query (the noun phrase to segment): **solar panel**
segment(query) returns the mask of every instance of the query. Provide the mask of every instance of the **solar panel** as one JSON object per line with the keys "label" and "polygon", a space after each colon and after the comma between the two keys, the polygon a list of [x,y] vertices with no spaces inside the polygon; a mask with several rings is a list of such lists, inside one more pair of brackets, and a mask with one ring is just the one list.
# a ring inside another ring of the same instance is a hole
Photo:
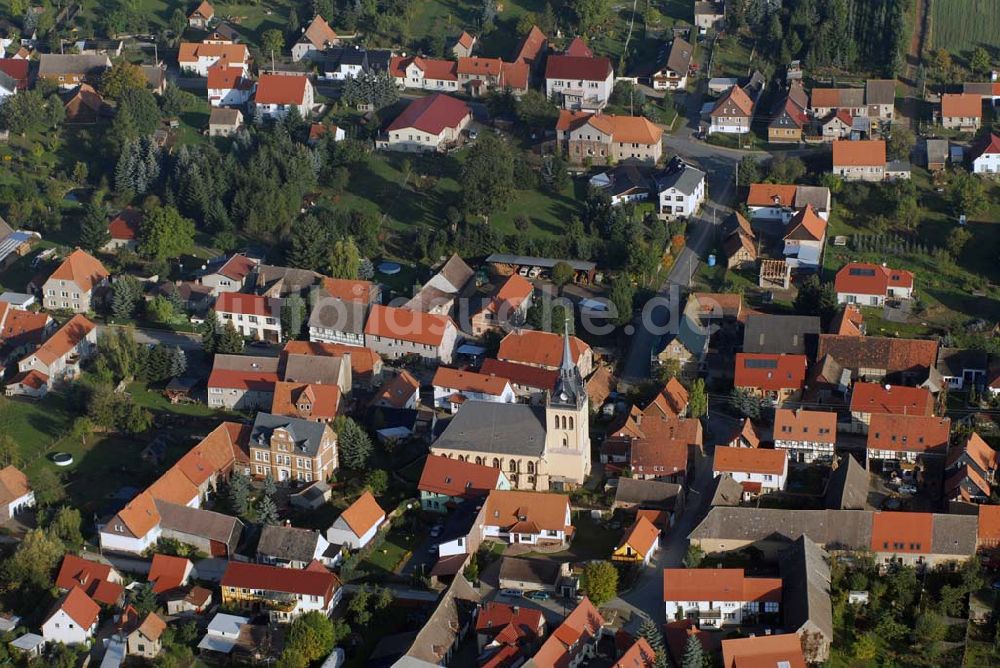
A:
{"label": "solar panel", "polygon": [[778,365],[777,360],[773,359],[745,359],[744,364],[745,368],[752,369],[776,369]]}

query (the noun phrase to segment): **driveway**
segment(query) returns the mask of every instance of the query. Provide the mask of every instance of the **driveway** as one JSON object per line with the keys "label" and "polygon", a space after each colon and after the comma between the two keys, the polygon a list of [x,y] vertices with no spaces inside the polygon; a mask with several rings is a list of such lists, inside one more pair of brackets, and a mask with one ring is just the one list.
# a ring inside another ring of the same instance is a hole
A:
{"label": "driveway", "polygon": [[[185,350],[202,350],[201,335],[196,333],[187,333],[145,328],[134,328],[133,331],[136,344],[161,344],[180,347]],[[107,334],[121,327],[117,325],[98,324],[98,335]]]}

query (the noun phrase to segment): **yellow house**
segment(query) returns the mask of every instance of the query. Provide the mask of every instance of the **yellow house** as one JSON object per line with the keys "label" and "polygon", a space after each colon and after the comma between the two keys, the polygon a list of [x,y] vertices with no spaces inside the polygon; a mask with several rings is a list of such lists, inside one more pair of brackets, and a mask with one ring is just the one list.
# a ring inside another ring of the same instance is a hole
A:
{"label": "yellow house", "polygon": [[647,565],[658,547],[661,530],[656,527],[644,516],[639,516],[635,523],[631,526],[621,542],[615,549],[612,555],[612,560]]}

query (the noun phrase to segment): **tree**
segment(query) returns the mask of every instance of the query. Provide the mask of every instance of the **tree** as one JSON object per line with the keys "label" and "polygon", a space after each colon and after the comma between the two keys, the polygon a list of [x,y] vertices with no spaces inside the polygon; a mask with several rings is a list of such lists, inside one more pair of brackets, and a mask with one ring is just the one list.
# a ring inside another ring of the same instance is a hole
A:
{"label": "tree", "polygon": [[953,65],[951,54],[947,49],[939,48],[932,52],[930,63],[933,68],[939,71],[946,76],[950,73]]}
{"label": "tree", "polygon": [[112,285],[112,314],[115,319],[120,321],[129,320],[134,314],[137,306],[142,296],[142,287],[134,277],[126,274],[117,278]]}
{"label": "tree", "polygon": [[244,340],[231,321],[227,321],[216,339],[215,348],[215,352],[222,354],[242,354],[245,346]]}
{"label": "tree", "polygon": [[214,310],[209,310],[200,328],[201,339],[202,347],[207,354],[212,354],[216,352],[221,334],[218,317]]}
{"label": "tree", "polygon": [[15,466],[20,466],[20,461],[19,449],[16,442],[10,434],[6,433],[0,433],[0,467]]}
{"label": "tree", "polygon": [[366,585],[361,585],[349,603],[347,610],[353,621],[355,626],[362,628],[367,627],[371,619],[371,613],[370,609],[372,594]]}
{"label": "tree", "polygon": [[169,21],[169,25],[175,41],[179,42],[181,37],[188,26],[188,18],[180,8],[176,8],[172,14]]}
{"label": "tree", "polygon": [[106,206],[101,203],[92,201],[87,206],[81,226],[79,241],[81,247],[91,252],[98,250],[110,241],[111,237],[108,227],[107,218],[108,214]]}
{"label": "tree", "polygon": [[350,417],[338,416],[334,421],[332,427],[338,438],[339,460],[340,464],[350,469],[360,470],[366,466],[373,451],[373,444],[369,436],[361,426]]}
{"label": "tree", "polygon": [[699,568],[705,557],[705,553],[696,543],[690,543],[683,559],[683,564],[685,568]]}
{"label": "tree", "polygon": [[329,257],[330,271],[330,277],[353,280],[357,279],[360,262],[360,252],[353,238],[349,237],[335,241]]}
{"label": "tree", "polygon": [[797,313],[805,315],[819,315],[824,322],[830,322],[837,309],[837,298],[831,283],[821,283],[817,275],[812,273],[801,285],[794,302],[794,307]]}
{"label": "tree", "polygon": [[157,605],[157,598],[151,586],[141,586],[136,589],[129,604],[136,610],[140,619],[144,617],[155,610]]}
{"label": "tree", "polygon": [[178,257],[192,249],[194,245],[195,226],[192,220],[183,217],[173,206],[155,207],[155,208],[145,213],[138,235],[138,251],[143,257],[159,260]]}
{"label": "tree", "polygon": [[347,80],[344,85],[342,96],[343,102],[349,106],[356,107],[363,105],[369,105],[376,111],[393,104],[399,99],[399,89],[392,77],[385,72],[367,71]]}
{"label": "tree", "polygon": [[583,575],[585,592],[595,606],[600,606],[616,597],[618,593],[618,571],[610,561],[596,561],[588,563],[585,567]]}
{"label": "tree", "polygon": [[463,166],[460,180],[463,192],[463,204],[467,211],[474,214],[488,215],[505,207],[514,191],[514,161],[509,146],[493,133],[486,133],[477,142],[470,151]]}
{"label": "tree", "polygon": [[872,632],[867,632],[857,637],[852,647],[852,653],[857,660],[868,662],[874,660],[879,654],[881,647],[881,643],[877,635]]}
{"label": "tree", "polygon": [[557,287],[561,291],[566,284],[572,281],[575,276],[575,271],[569,264],[563,261],[559,261],[554,266],[551,273],[551,280]]}
{"label": "tree", "polygon": [[365,479],[365,484],[368,490],[375,496],[382,496],[387,490],[389,482],[388,474],[385,470],[377,469],[369,472]]}
{"label": "tree", "polygon": [[916,143],[916,137],[912,130],[900,124],[893,125],[892,132],[887,143],[887,149],[888,159],[893,160],[909,160],[912,151]]}
{"label": "tree", "polygon": [[552,193],[562,193],[570,185],[571,181],[567,168],[566,160],[558,153],[552,155],[544,156],[542,160],[541,171],[541,177],[542,183],[547,190]]}
{"label": "tree", "polygon": [[585,34],[590,32],[607,21],[611,13],[611,3],[607,0],[574,0],[571,5],[578,20],[579,31]]}
{"label": "tree", "polygon": [[114,170],[115,187],[119,193],[134,193],[143,194],[148,192],[156,183],[160,177],[162,157],[160,149],[149,136],[144,136],[124,141]]}
{"label": "tree", "polygon": [[559,116],[559,108],[541,92],[532,88],[523,94],[516,107],[516,113],[520,121],[529,128],[547,127]]}
{"label": "tree", "polygon": [[973,72],[979,74],[986,74],[990,72],[991,66],[989,53],[981,46],[975,48],[970,59],[970,67]]}
{"label": "tree", "polygon": [[703,668],[704,662],[704,655],[702,643],[697,634],[693,634],[688,636],[682,661],[682,668]]}
{"label": "tree", "polygon": [[286,649],[301,652],[307,662],[313,662],[326,657],[333,650],[335,641],[333,622],[324,614],[318,611],[311,611],[303,615],[300,615],[290,626],[286,639]]}
{"label": "tree", "polygon": [[794,183],[798,181],[805,175],[807,170],[805,164],[800,158],[794,157],[787,157],[783,155],[779,155],[779,157],[774,158],[771,165],[768,180],[777,183]]}
{"label": "tree", "polygon": [[960,256],[963,249],[971,239],[972,235],[965,227],[960,226],[953,229],[948,236],[946,243],[946,247],[949,254],[956,259]]}
{"label": "tree", "polygon": [[276,53],[281,53],[284,47],[285,39],[281,31],[277,29],[270,29],[265,31],[261,36],[261,45],[264,52],[272,56]]}
{"label": "tree", "polygon": [[146,315],[149,320],[156,323],[165,324],[172,322],[175,314],[173,305],[169,299],[163,296],[158,295],[151,300],[146,305]]}
{"label": "tree", "polygon": [[290,266],[317,271],[324,269],[328,261],[327,250],[328,244],[327,239],[328,235],[323,225],[314,216],[307,216],[291,229],[290,248],[285,258]]}
{"label": "tree", "polygon": [[0,127],[8,130],[12,133],[22,135],[28,132],[42,129],[45,118],[44,108],[46,103],[38,90],[27,90],[6,98],[3,105],[0,105]]}
{"label": "tree", "polygon": [[708,413],[708,398],[704,380],[698,377],[692,384],[689,393],[689,413],[692,418],[699,418]]}
{"label": "tree", "polygon": [[759,419],[761,411],[761,403],[759,399],[750,393],[749,389],[743,388],[733,388],[730,397],[730,405],[741,415],[755,420]]}
{"label": "tree", "polygon": [[227,498],[232,509],[239,517],[245,517],[250,509],[251,502],[250,493],[250,480],[246,475],[239,471],[234,471],[229,480]]}
{"label": "tree", "polygon": [[265,476],[263,483],[263,490],[265,495],[270,496],[274,496],[277,491],[277,486],[275,481],[269,470]]}
{"label": "tree", "polygon": [[[668,668],[667,654],[662,633],[655,623],[651,618],[646,617],[640,626],[638,632],[640,637],[645,639],[655,654],[653,668]],[[697,668],[702,668],[701,664],[698,664]]]}
{"label": "tree", "polygon": [[258,501],[257,508],[257,516],[258,522],[262,525],[267,525],[274,526],[279,523],[278,510],[274,500],[269,496],[265,495]]}
{"label": "tree", "polygon": [[117,101],[124,95],[126,90],[137,89],[145,89],[147,82],[142,70],[136,65],[123,59],[115,63],[101,77],[99,88],[104,97]]}
{"label": "tree", "polygon": [[480,573],[480,569],[478,552],[471,554],[469,561],[463,570],[463,575],[465,579],[472,583],[478,582]]}
{"label": "tree", "polygon": [[84,541],[81,530],[82,522],[79,510],[66,506],[60,507],[48,528],[49,533],[63,542],[67,549],[77,550],[82,546]]}
{"label": "tree", "polygon": [[300,336],[306,320],[306,305],[302,297],[297,294],[293,294],[282,301],[281,312],[281,322],[283,338],[287,340],[294,340]]}
{"label": "tree", "polygon": [[614,306],[617,313],[615,323],[619,327],[627,325],[632,319],[635,296],[635,288],[631,280],[625,275],[620,275],[614,279],[609,296],[609,300]]}
{"label": "tree", "polygon": [[58,128],[64,122],[66,115],[64,103],[57,93],[53,93],[47,99],[45,106],[45,119],[46,125],[50,128]]}
{"label": "tree", "polygon": [[950,195],[953,207],[957,215],[975,216],[983,212],[988,205],[988,199],[982,180],[965,172],[960,172],[953,178]]}
{"label": "tree", "polygon": [[30,599],[36,597],[51,587],[51,575],[65,551],[63,544],[57,539],[41,529],[33,529],[28,532],[11,557],[4,561],[0,575],[4,590],[9,593],[19,593]]}
{"label": "tree", "polygon": [[748,186],[754,183],[760,182],[762,176],[760,163],[754,158],[750,156],[744,156],[741,160],[738,166],[738,186]]}
{"label": "tree", "polygon": [[120,149],[128,143],[153,134],[159,125],[161,114],[155,98],[152,92],[144,88],[125,88],[120,94],[117,111],[110,129],[110,136],[114,146]]}

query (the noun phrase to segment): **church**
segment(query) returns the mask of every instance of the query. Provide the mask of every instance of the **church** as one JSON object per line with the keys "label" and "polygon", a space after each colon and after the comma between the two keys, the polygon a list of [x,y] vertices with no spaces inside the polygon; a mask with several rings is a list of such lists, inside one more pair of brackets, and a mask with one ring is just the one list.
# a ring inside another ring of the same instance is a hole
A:
{"label": "church", "polygon": [[591,453],[589,427],[589,403],[579,369],[572,361],[568,335],[564,334],[563,351],[558,380],[553,391],[547,394],[544,406],[475,401],[465,403],[432,446],[431,453],[501,469],[516,489],[529,490],[571,490],[583,483],[591,468]]}

